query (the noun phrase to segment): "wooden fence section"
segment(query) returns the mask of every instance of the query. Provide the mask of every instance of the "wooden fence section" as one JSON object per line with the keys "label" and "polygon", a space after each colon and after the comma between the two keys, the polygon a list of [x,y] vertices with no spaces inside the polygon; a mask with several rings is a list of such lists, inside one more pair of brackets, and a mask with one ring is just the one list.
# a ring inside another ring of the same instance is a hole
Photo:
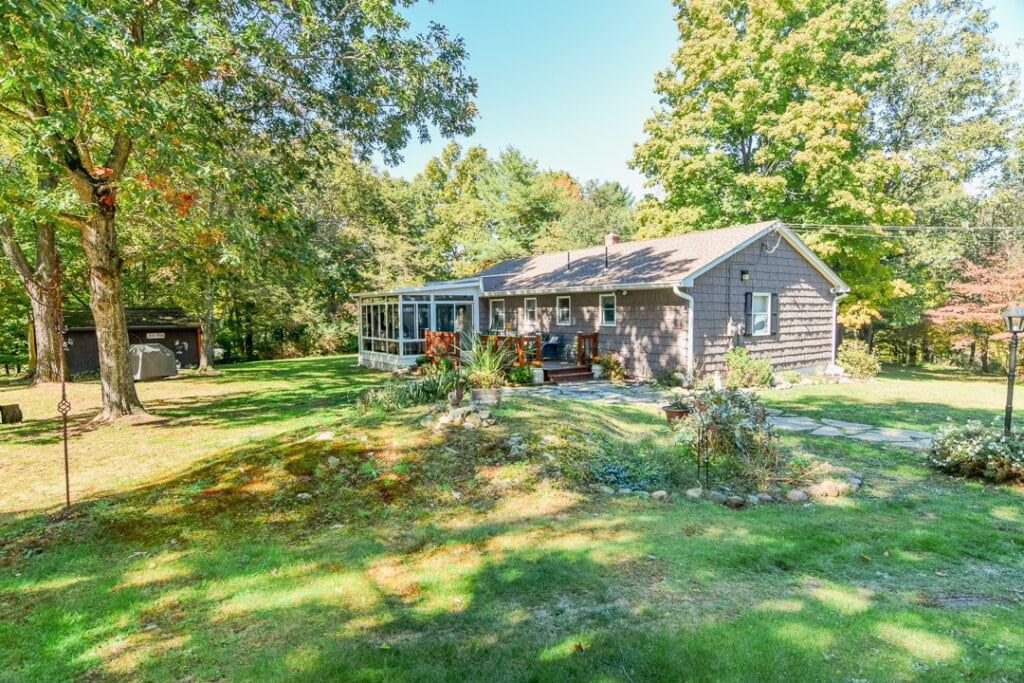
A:
{"label": "wooden fence section", "polygon": [[488,335],[480,337],[483,344],[506,350],[518,365],[525,365],[541,358],[542,339],[540,335],[528,336],[509,336]]}
{"label": "wooden fence section", "polygon": [[577,333],[577,363],[581,366],[589,365],[593,357],[598,356],[598,333],[587,334],[583,333]]}
{"label": "wooden fence section", "polygon": [[425,355],[436,363],[439,358],[449,358],[456,367],[461,363],[460,332],[436,332],[429,330],[425,330]]}

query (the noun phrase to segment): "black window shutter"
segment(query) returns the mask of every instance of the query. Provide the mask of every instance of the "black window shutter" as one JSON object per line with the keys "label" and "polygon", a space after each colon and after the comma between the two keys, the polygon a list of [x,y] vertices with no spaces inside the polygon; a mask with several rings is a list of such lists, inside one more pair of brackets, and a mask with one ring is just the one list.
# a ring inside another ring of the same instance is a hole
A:
{"label": "black window shutter", "polygon": [[747,291],[744,295],[745,320],[744,329],[744,336],[752,336],[752,298],[753,294]]}
{"label": "black window shutter", "polygon": [[771,294],[770,321],[770,334],[775,334],[779,333],[779,294]]}

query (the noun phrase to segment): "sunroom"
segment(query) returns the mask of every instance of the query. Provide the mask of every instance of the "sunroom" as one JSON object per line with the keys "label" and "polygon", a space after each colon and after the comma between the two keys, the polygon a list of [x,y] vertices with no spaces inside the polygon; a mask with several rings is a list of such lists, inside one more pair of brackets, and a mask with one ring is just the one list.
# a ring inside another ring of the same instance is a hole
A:
{"label": "sunroom", "polygon": [[426,353],[425,340],[427,330],[438,332],[458,332],[469,344],[477,327],[478,286],[477,280],[437,283],[423,287],[360,294],[356,296],[359,306],[359,363],[364,366],[387,369],[413,365],[417,357]]}

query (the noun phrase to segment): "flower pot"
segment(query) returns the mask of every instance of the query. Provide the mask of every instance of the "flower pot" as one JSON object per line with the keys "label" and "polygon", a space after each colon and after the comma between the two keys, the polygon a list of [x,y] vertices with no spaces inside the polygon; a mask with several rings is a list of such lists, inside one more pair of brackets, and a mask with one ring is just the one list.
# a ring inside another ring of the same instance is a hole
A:
{"label": "flower pot", "polygon": [[601,365],[598,364],[594,364],[591,366],[591,370],[595,379],[600,379],[603,374],[603,369]]}
{"label": "flower pot", "polygon": [[684,417],[691,412],[691,408],[687,407],[683,408],[672,408],[668,406],[662,406],[662,409],[665,413],[667,422],[671,425],[674,420]]}
{"label": "flower pot", "polygon": [[534,384],[543,384],[545,379],[544,374],[544,369],[541,367],[532,367],[532,378]]}
{"label": "flower pot", "polygon": [[501,388],[471,388],[471,402],[477,405],[490,406],[495,407],[500,406],[501,400]]}

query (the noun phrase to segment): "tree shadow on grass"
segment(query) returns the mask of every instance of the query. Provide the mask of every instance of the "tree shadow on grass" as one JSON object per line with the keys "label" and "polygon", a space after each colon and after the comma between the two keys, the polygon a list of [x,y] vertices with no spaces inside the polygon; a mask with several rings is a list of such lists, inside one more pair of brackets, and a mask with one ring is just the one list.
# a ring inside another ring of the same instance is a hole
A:
{"label": "tree shadow on grass", "polygon": [[[42,515],[10,522],[0,549],[0,666],[22,680],[181,680],[501,680],[805,680],[927,678],[925,669],[982,676],[1017,671],[1013,662],[983,659],[995,631],[1023,639],[1020,605],[991,593],[979,594],[976,614],[929,607],[906,596],[955,588],[957,579],[936,579],[934,566],[949,575],[983,558],[1011,571],[988,581],[1001,584],[1022,573],[1007,545],[1012,535],[982,522],[1013,499],[1007,494],[944,510],[956,524],[940,525],[893,500],[851,499],[849,507],[765,506],[737,513],[707,502],[663,504],[627,499],[591,498],[530,479],[497,490],[486,469],[519,462],[506,450],[501,433],[458,433],[399,449],[382,439],[295,442],[298,432],[255,446],[234,449],[173,478],[76,506],[73,517],[56,525]],[[954,488],[938,502],[965,492]],[[548,402],[553,420],[560,403]]]}

